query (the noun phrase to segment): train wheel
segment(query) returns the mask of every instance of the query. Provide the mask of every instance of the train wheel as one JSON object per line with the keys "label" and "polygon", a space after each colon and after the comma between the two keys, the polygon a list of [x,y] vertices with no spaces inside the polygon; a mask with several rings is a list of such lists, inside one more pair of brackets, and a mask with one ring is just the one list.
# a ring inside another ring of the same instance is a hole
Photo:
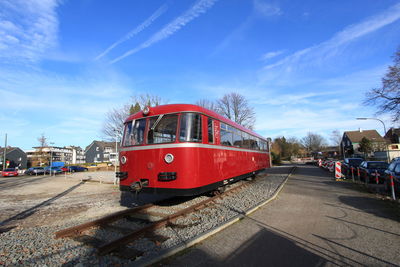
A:
{"label": "train wheel", "polygon": [[219,187],[216,189],[210,192],[210,193],[212,196],[216,196],[221,194],[225,192],[226,188],[226,186],[222,186],[220,187]]}

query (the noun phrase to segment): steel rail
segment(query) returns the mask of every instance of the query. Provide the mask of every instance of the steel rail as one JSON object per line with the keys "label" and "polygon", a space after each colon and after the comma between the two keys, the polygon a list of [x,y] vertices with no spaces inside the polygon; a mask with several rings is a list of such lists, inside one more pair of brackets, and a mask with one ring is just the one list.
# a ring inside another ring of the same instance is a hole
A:
{"label": "steel rail", "polygon": [[149,208],[155,205],[153,204],[147,204],[142,206],[129,209],[120,211],[113,213],[101,218],[85,223],[65,229],[59,231],[55,233],[55,237],[58,238],[67,237],[71,237],[79,235],[80,233],[81,232],[92,227],[99,226],[118,220],[130,214],[138,212]]}
{"label": "steel rail", "polygon": [[104,255],[113,251],[141,237],[145,233],[149,231],[155,230],[162,227],[166,225],[177,218],[190,213],[197,210],[202,207],[235,191],[245,186],[248,186],[248,183],[243,183],[245,184],[240,185],[225,192],[202,201],[189,207],[179,211],[175,213],[164,218],[154,222],[140,229],[136,230],[131,233],[103,245],[98,248],[98,255]]}

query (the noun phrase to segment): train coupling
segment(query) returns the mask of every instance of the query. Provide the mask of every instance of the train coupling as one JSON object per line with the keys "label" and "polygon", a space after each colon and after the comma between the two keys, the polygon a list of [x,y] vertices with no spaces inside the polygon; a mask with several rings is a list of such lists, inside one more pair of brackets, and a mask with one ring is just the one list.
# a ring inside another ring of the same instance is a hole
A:
{"label": "train coupling", "polygon": [[142,179],[139,181],[135,182],[130,185],[131,189],[137,193],[141,191],[143,187],[147,187],[149,183],[148,179]]}

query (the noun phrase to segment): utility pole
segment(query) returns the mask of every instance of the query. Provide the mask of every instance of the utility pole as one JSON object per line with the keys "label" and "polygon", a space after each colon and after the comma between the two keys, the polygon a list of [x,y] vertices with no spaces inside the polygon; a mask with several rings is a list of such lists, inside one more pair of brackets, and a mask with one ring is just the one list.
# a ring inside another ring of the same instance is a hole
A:
{"label": "utility pole", "polygon": [[50,176],[52,176],[52,157],[53,159],[52,151],[53,153],[52,145],[56,144],[53,142],[49,142],[50,146],[49,145],[50,153],[50,167],[49,172],[50,170]]}
{"label": "utility pole", "polygon": [[3,172],[6,167],[6,158],[7,142],[7,132],[5,135],[5,145],[4,149],[3,162]]}
{"label": "utility pole", "polygon": [[117,161],[119,160],[118,153],[118,145],[117,147],[118,139],[118,132],[119,131],[115,130],[116,135],[115,138],[115,164],[114,162],[115,168],[115,174],[117,171]]}

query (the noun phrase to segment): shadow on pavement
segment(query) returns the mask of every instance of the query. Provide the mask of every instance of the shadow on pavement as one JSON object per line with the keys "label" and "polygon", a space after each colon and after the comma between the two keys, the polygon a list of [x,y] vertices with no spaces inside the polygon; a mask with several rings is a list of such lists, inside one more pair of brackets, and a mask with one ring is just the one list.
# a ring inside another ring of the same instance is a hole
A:
{"label": "shadow on pavement", "polygon": [[339,201],[348,206],[353,207],[360,211],[372,214],[376,216],[389,219],[400,222],[400,212],[398,208],[389,205],[385,202],[381,200],[375,199],[370,197],[356,196],[339,196]]}
{"label": "shadow on pavement", "polygon": [[213,256],[219,253],[214,251],[213,255],[199,248],[193,248],[186,254],[180,257],[168,259],[157,266],[322,266],[330,261],[298,245],[298,242],[290,238],[288,238],[272,230],[262,227],[259,231],[240,246],[232,254],[225,258]]}
{"label": "shadow on pavement", "polygon": [[299,246],[292,240],[270,230],[264,228],[259,231],[250,239],[244,243],[229,257],[223,260],[224,264],[231,266],[237,265],[242,266],[320,266],[325,264],[327,260]]}

